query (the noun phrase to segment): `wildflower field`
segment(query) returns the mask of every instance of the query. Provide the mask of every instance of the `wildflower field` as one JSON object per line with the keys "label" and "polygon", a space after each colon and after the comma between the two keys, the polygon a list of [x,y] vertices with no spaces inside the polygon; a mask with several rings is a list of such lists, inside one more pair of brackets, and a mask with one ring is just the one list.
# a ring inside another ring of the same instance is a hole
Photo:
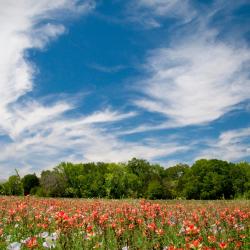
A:
{"label": "wildflower field", "polygon": [[158,201],[136,200],[111,200],[61,199],[25,197],[0,197],[0,249],[76,249],[120,249],[124,250],[141,249],[244,249],[250,249],[250,203],[246,201]]}

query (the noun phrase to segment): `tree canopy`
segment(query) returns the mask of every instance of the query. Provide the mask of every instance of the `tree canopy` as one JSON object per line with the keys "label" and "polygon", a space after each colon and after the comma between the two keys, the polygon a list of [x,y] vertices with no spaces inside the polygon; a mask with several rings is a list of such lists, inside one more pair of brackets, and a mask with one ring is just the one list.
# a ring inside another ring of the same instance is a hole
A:
{"label": "tree canopy", "polygon": [[42,171],[39,178],[34,174],[27,174],[22,178],[17,174],[9,177],[8,181],[0,185],[0,194],[7,195],[21,195],[34,194],[39,196],[54,197],[71,197],[88,198],[101,197],[118,199],[123,198],[171,199],[183,198],[186,199],[221,199],[250,198],[250,166],[249,162],[232,163],[225,161],[214,159],[210,160],[204,159],[197,160],[192,166],[185,164],[178,164],[169,168],[165,168],[157,164],[152,164],[145,160],[134,158],[126,163],[106,163],[102,162],[80,163],[76,164],[68,162],[61,163],[51,170]]}

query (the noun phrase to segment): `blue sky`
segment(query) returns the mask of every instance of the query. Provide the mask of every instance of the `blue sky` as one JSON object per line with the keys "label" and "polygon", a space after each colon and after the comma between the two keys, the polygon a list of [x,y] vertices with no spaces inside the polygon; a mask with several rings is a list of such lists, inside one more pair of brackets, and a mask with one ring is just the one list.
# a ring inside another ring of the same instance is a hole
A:
{"label": "blue sky", "polygon": [[71,0],[39,1],[27,0],[13,1],[0,2],[0,51],[1,55],[0,72],[1,77],[0,84],[0,177],[4,178],[13,173],[16,167],[23,174],[30,172],[39,172],[44,169],[51,168],[62,161],[83,162],[93,161],[122,162],[137,157],[161,164],[166,167],[181,162],[190,164],[200,158],[217,158],[230,161],[250,161],[250,79],[249,72],[250,51],[249,47],[250,35],[250,1],[133,0],[81,1]]}

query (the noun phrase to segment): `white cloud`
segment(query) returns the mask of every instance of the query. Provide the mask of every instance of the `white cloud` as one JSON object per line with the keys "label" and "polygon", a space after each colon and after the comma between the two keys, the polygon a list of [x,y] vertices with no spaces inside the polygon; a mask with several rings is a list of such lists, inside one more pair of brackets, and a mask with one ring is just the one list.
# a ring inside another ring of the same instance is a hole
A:
{"label": "white cloud", "polygon": [[106,110],[104,113],[103,111],[101,112],[99,111],[94,113],[88,117],[87,116],[84,120],[84,123],[88,124],[95,123],[110,122],[117,121],[132,117],[136,115],[136,112],[131,112],[123,114],[121,114],[116,111]]}
{"label": "white cloud", "polygon": [[[8,176],[15,167],[20,168],[22,174],[32,171],[37,171],[54,165],[61,161],[125,161],[132,157],[140,157],[152,160],[189,150],[189,147],[182,146],[180,142],[168,138],[163,142],[163,138],[152,140],[145,138],[135,142],[122,139],[122,135],[153,129],[162,129],[180,126],[201,124],[215,120],[248,98],[250,94],[249,82],[246,67],[250,58],[249,51],[246,47],[237,47],[218,41],[215,32],[200,32],[188,38],[181,37],[182,41],[169,47],[154,50],[148,58],[146,64],[148,79],[141,82],[140,90],[145,97],[136,101],[137,105],[152,112],[159,112],[167,118],[167,122],[154,126],[144,124],[127,132],[114,124],[136,116],[137,112],[126,112],[114,111],[110,108],[105,108],[98,110],[87,116],[81,115],[73,115],[76,105],[74,101],[63,98],[58,94],[54,97],[55,101],[51,104],[43,101],[43,97],[35,100],[27,97],[27,93],[33,90],[36,71],[35,65],[27,58],[26,51],[31,48],[44,49],[48,43],[66,31],[64,23],[66,17],[88,14],[94,7],[93,1],[59,0],[52,1],[46,0],[35,1],[31,0],[23,0],[17,1],[11,0],[0,2],[0,50],[1,54],[0,69],[0,135],[5,137],[0,142],[0,178]],[[186,22],[190,21],[197,13],[189,7],[188,1],[161,1],[139,0],[136,5],[137,10],[143,8],[142,17],[143,21],[154,26],[160,25],[159,18],[176,17]],[[223,145],[230,150],[225,152],[225,156],[233,155],[232,151],[236,144],[233,138],[245,138],[245,131],[242,136],[239,132],[233,136],[221,136],[218,140],[216,149],[209,144],[210,151],[203,152],[212,155],[212,150],[223,149]],[[243,146],[248,144],[241,140],[242,146],[237,146],[237,158],[245,156],[249,149],[248,145],[245,152]],[[98,68],[103,71],[114,72],[121,69],[117,68]]]}
{"label": "white cloud", "polygon": [[106,66],[94,63],[92,64],[87,65],[91,68],[100,72],[107,73],[116,73],[120,71],[125,69],[127,67],[123,65],[108,66],[108,67]]}
{"label": "white cloud", "polygon": [[249,64],[250,58],[250,52],[248,48],[237,44],[230,44],[219,40],[216,31],[210,29],[206,26],[203,30],[193,30],[192,34],[179,37],[179,40],[171,46],[154,50],[149,56],[146,63],[147,76],[138,85],[138,89],[145,96],[135,101],[136,105],[152,112],[158,112],[164,115],[168,120],[166,127],[175,125],[175,126],[198,125],[210,122],[219,118],[228,112],[234,109],[236,105],[249,99],[250,95]]}
{"label": "white cloud", "polygon": [[63,118],[44,123],[40,123],[27,130],[13,142],[0,145],[1,154],[0,157],[0,168],[3,178],[10,174],[12,169],[7,170],[10,163],[21,169],[20,173],[24,174],[31,171],[35,171],[54,166],[61,161],[114,161],[126,161],[133,157],[139,157],[149,159],[155,159],[159,157],[173,154],[177,152],[187,150],[186,146],[181,146],[176,143],[170,142],[161,143],[158,141],[150,141],[142,140],[139,142],[128,142],[120,140],[115,134],[113,134],[109,127],[102,126],[98,126],[99,122],[108,124],[126,119],[134,114],[120,114],[116,112],[111,112],[107,110],[102,113],[101,112],[85,117],[80,117],[73,119],[67,119]]}
{"label": "white cloud", "polygon": [[207,148],[201,151],[200,155],[196,159],[203,158],[216,158],[223,159],[231,161],[235,161],[244,159],[245,158],[250,157],[250,128],[248,127],[246,128],[232,130],[221,133],[218,139],[214,140],[210,140],[207,144]]}
{"label": "white cloud", "polygon": [[[49,118],[52,114],[56,116],[65,111],[67,104],[60,104],[53,107],[43,107],[38,103],[26,103],[24,107],[20,104],[14,108],[10,106],[15,105],[19,98],[24,96],[28,92],[32,91],[33,85],[32,81],[34,76],[35,70],[31,63],[27,59],[25,54],[27,49],[34,48],[38,48],[42,49],[48,42],[64,32],[65,30],[64,26],[55,22],[54,18],[62,12],[79,14],[83,14],[88,12],[94,7],[89,0],[79,5],[79,1],[59,0],[54,1],[44,0],[39,1],[25,0],[15,1],[11,0],[9,1],[1,1],[0,6],[0,45],[1,51],[0,74],[0,91],[1,95],[0,102],[0,112],[1,116],[0,125],[0,131],[4,131],[10,135],[17,133],[15,128],[25,125],[25,121],[32,124],[38,119],[36,114],[42,111],[42,115],[39,115],[39,120],[43,119],[47,119],[47,111]],[[19,125],[20,122],[24,125]]]}
{"label": "white cloud", "polygon": [[16,108],[12,108],[12,111],[15,116],[12,121],[12,124],[10,124],[8,134],[12,139],[18,138],[16,137],[21,136],[24,131],[31,129],[39,124],[49,122],[59,117],[65,112],[71,110],[73,107],[69,104],[71,103],[61,102],[57,102],[59,103],[52,105],[54,106],[45,106],[33,100],[32,101],[28,101],[24,104],[26,105],[17,106]]}
{"label": "white cloud", "polygon": [[123,161],[135,156],[149,159],[164,155],[171,154],[186,148],[170,142],[163,144],[161,149],[157,143],[149,143],[143,140],[139,143],[133,142],[126,142],[120,139],[118,135],[112,134],[111,124],[133,117],[137,114],[133,112],[124,113],[105,108],[86,116],[81,115],[73,116],[65,115],[77,108],[74,100],[62,98],[60,94],[54,96],[54,102],[43,102],[44,97],[35,100],[25,94],[33,90],[36,71],[34,66],[28,59],[26,55],[27,49],[43,49],[51,40],[55,39],[65,31],[63,23],[66,17],[86,14],[94,8],[94,1],[88,1],[56,0],[52,1],[46,0],[35,1],[31,0],[24,0],[16,1],[0,1],[0,48],[1,52],[0,73],[0,91],[1,95],[0,102],[0,135],[5,137],[1,139],[0,150],[0,178],[5,177],[12,173],[14,168],[19,168],[22,174],[32,171],[36,171],[53,166],[61,161]]}
{"label": "white cloud", "polygon": [[180,22],[186,23],[192,20],[196,16],[196,12],[190,5],[190,0],[131,0],[129,8],[129,16],[132,21],[139,22],[147,27],[156,28],[161,26],[161,21],[158,19],[170,18],[174,18],[182,21]]}
{"label": "white cloud", "polygon": [[191,8],[190,9],[189,1],[187,0],[139,0],[135,2],[138,4],[136,5],[141,7],[142,8],[146,8],[152,11],[155,15],[164,16],[168,15],[173,16],[183,17],[188,18],[186,17],[194,15],[195,11]]}
{"label": "white cloud", "polygon": [[[143,78],[137,82],[136,89],[142,96],[133,102],[139,107],[150,112],[161,114],[166,120],[157,124],[142,124],[137,127],[126,131],[122,131],[123,134],[131,134],[153,130],[168,129],[192,125],[201,126],[209,124],[231,111],[248,107],[241,103],[248,103],[250,99],[250,83],[249,74],[250,52],[249,48],[244,42],[243,33],[239,36],[240,30],[238,30],[237,39],[233,39],[233,33],[230,37],[230,42],[224,39],[219,29],[210,28],[211,22],[215,14],[223,10],[225,4],[219,5],[216,4],[207,10],[194,11],[191,19],[195,18],[195,22],[182,24],[181,33],[172,31],[170,43],[166,37],[166,43],[160,48],[152,50],[148,55],[143,69],[145,74]],[[201,150],[199,157],[216,158],[228,160],[240,160],[245,159],[250,156],[249,141],[249,128],[242,128],[244,129],[225,132],[221,132],[221,136],[217,140],[212,139],[204,142],[198,150],[195,145],[196,142],[190,138],[190,153],[192,150],[192,143],[195,151],[194,156]],[[148,13],[149,17],[154,18],[161,15],[157,10],[157,5],[164,4],[168,5],[167,1],[158,1],[143,0],[138,2],[143,4],[149,9]],[[164,7],[158,10],[164,12]],[[165,12],[165,17],[169,17],[167,12]],[[231,6],[232,10],[236,6]],[[181,19],[181,14],[177,17]],[[178,3],[180,7],[182,3]]]}

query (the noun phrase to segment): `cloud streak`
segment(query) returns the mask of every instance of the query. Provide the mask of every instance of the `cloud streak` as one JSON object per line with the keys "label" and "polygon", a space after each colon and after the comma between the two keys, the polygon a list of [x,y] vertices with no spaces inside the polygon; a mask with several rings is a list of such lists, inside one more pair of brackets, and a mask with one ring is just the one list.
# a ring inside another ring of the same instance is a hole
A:
{"label": "cloud streak", "polygon": [[[33,99],[27,95],[34,87],[36,69],[26,54],[28,49],[43,49],[53,40],[64,33],[66,29],[64,25],[65,19],[87,14],[93,10],[95,6],[94,1],[83,1],[61,0],[50,1],[46,0],[37,1],[27,0],[14,1],[0,2],[0,45],[1,51],[0,74],[0,113],[1,117],[0,124],[1,145],[0,166],[1,178],[10,175],[15,167],[20,168],[21,175],[31,171],[36,172],[44,168],[50,167],[61,161],[124,161],[133,156],[153,159],[162,155],[168,155],[186,148],[171,142],[162,143],[162,148],[156,143],[148,143],[145,139],[138,142],[126,142],[120,139],[118,135],[112,134],[111,125],[133,117],[138,113],[132,111],[125,113],[105,107],[89,115],[67,115],[76,109],[77,103],[66,98],[62,99],[60,94],[54,96],[54,102],[43,103],[44,97]],[[111,71],[121,70],[116,68]],[[106,68],[101,70],[107,71]]]}
{"label": "cloud streak", "polygon": [[214,121],[233,109],[242,102],[249,100],[250,92],[249,68],[250,56],[249,48],[245,45],[240,44],[236,41],[230,43],[219,38],[220,33],[218,30],[210,28],[208,24],[212,17],[208,15],[204,15],[199,17],[196,25],[192,24],[193,29],[187,24],[183,29],[183,36],[179,35],[177,41],[173,40],[170,46],[159,48],[151,51],[145,64],[146,77],[138,83],[137,88],[144,96],[135,101],[136,105],[151,112],[157,112],[166,117],[167,121],[166,127],[194,125],[202,125]]}
{"label": "cloud streak", "polygon": [[[134,115],[133,113],[123,114],[106,110],[107,111],[95,113],[86,117],[79,117],[72,119],[67,119],[63,118],[44,123],[40,123],[26,131],[12,142],[0,146],[1,153],[0,162],[1,170],[7,169],[9,163],[15,164],[21,167],[22,174],[28,171],[35,171],[52,166],[61,161],[125,161],[132,157],[142,157],[148,159],[154,159],[158,157],[169,155],[177,152],[186,150],[186,147],[178,145],[177,143],[171,142],[159,143],[159,141],[153,141],[141,140],[141,142],[133,142],[123,141],[110,131],[110,128],[105,126],[128,118]],[[102,126],[97,126],[102,122]],[[6,175],[10,173],[5,172]]]}
{"label": "cloud streak", "polygon": [[196,12],[191,6],[189,0],[132,0],[129,5],[128,10],[129,8],[129,16],[130,20],[141,24],[146,27],[151,28],[158,28],[162,26],[162,20],[171,18],[177,20],[182,23],[186,23],[191,21],[192,19],[196,17]]}
{"label": "cloud streak", "polygon": [[[86,15],[95,9],[95,1],[59,0],[52,1],[46,0],[36,1],[30,0],[10,1],[0,2],[0,47],[1,51],[0,74],[0,151],[0,178],[10,175],[15,167],[21,167],[21,173],[34,172],[53,166],[61,161],[125,161],[132,157],[139,157],[154,160],[166,159],[174,155],[190,152],[191,139],[189,146],[184,146],[176,134],[163,138],[146,134],[144,138],[134,139],[131,134],[153,130],[163,130],[180,128],[192,125],[198,126],[210,123],[236,108],[240,104],[249,100],[250,93],[249,68],[250,53],[247,45],[221,39],[219,29],[212,29],[209,24],[215,12],[201,16],[197,10],[192,7],[189,1],[145,0],[136,1],[134,11],[129,18],[148,27],[161,27],[164,19],[174,19],[181,27],[182,33],[175,36],[170,44],[166,41],[165,46],[149,51],[144,66],[143,77],[136,84],[136,90],[141,96],[134,101],[132,109],[124,111],[125,107],[115,108],[104,107],[88,115],[76,113],[79,104],[78,97],[64,98],[59,94],[53,96],[53,102],[47,97],[32,98],[28,95],[33,91],[37,74],[36,66],[29,60],[28,49],[43,49],[66,31],[66,20]],[[201,156],[225,158],[235,160],[249,156],[249,128],[222,132],[219,138],[207,141],[204,150],[197,151]],[[93,64],[88,66],[105,73],[115,73],[123,69],[123,65],[111,66]],[[146,124],[145,119],[140,123],[140,116],[144,111],[161,116],[163,122],[156,123],[152,118],[154,125]],[[139,127],[134,127],[134,117],[139,123]],[[136,18],[134,14],[141,12]]]}
{"label": "cloud streak", "polygon": [[250,128],[246,126],[246,128],[237,129],[235,130],[231,130],[221,133],[219,137],[217,139],[211,140],[207,143],[207,148],[201,151],[201,152],[198,158],[219,158],[231,161],[235,161],[240,160],[245,158],[246,159],[250,157]]}
{"label": "cloud streak", "polygon": [[[3,131],[12,137],[18,132],[16,128],[24,126],[28,123],[32,124],[52,116],[58,116],[70,108],[70,104],[60,103],[50,107],[46,107],[34,100],[29,103],[22,104],[18,102],[19,98],[24,96],[33,89],[33,81],[35,73],[35,67],[28,61],[26,52],[28,49],[35,48],[43,49],[50,41],[56,38],[65,31],[65,27],[61,24],[56,22],[55,19],[59,14],[64,12],[70,14],[86,14],[95,6],[89,1],[79,4],[79,1],[57,0],[52,2],[47,0],[37,1],[26,0],[14,1],[13,0],[0,2],[0,21],[1,25],[0,40],[1,55],[0,72],[0,91],[1,95],[0,104],[0,112],[1,116],[0,125],[0,131]],[[37,115],[39,112],[39,119]]]}
{"label": "cloud streak", "polygon": [[125,69],[127,67],[123,65],[108,66],[110,67],[108,67],[103,65],[92,63],[94,64],[87,65],[91,68],[100,72],[107,73],[116,73],[121,71]]}

